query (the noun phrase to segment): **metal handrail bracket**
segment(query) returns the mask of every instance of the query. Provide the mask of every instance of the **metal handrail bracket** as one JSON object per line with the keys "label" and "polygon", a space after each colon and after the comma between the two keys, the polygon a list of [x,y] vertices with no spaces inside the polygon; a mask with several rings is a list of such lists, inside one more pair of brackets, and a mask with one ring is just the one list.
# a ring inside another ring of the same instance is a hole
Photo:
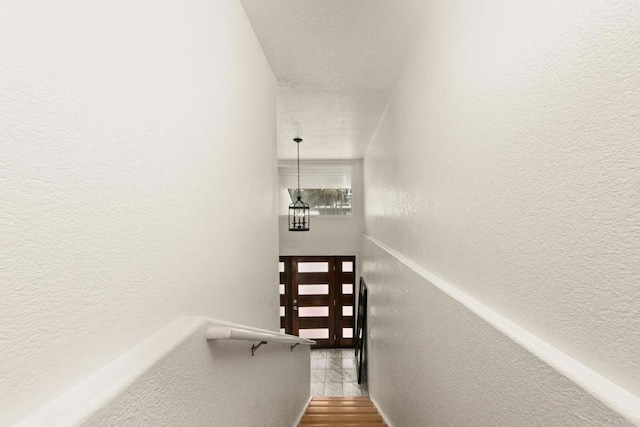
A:
{"label": "metal handrail bracket", "polygon": [[265,345],[269,343],[265,341],[262,341],[256,345],[253,345],[251,348],[252,357],[254,356],[256,351],[264,344]]}
{"label": "metal handrail bracket", "polygon": [[259,347],[269,342],[290,343],[290,351],[300,345],[315,345],[315,341],[291,335],[279,333],[267,330],[237,325],[226,322],[219,322],[224,325],[215,325],[208,328],[206,332],[206,340],[229,340],[256,341],[260,342],[251,346],[252,357]]}

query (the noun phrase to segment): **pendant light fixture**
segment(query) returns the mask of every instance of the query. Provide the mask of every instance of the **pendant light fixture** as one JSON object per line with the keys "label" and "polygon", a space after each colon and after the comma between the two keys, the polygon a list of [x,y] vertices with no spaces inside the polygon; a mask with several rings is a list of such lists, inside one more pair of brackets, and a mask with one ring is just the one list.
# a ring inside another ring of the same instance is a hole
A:
{"label": "pendant light fixture", "polygon": [[310,217],[309,205],[301,200],[300,179],[300,168],[299,145],[302,140],[301,138],[293,138],[297,145],[297,165],[298,179],[297,198],[295,202],[289,205],[289,231],[309,231]]}

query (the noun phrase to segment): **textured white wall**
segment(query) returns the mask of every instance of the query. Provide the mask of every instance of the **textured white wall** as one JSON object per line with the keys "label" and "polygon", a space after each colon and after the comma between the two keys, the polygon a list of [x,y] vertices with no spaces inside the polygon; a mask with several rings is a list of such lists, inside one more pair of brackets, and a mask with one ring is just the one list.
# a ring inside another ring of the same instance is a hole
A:
{"label": "textured white wall", "polygon": [[[351,216],[347,217],[338,216],[332,217],[312,216],[309,232],[289,232],[288,227],[288,219],[286,215],[280,216],[279,227],[279,239],[280,255],[356,255],[357,275],[360,275],[360,258],[364,217],[363,161],[354,159],[352,173],[353,210]],[[281,201],[283,195],[287,197],[286,193],[281,192]]]}
{"label": "textured white wall", "polygon": [[[365,232],[485,305],[636,395],[640,395],[640,210],[640,130],[638,112],[640,101],[640,3],[632,0],[603,1],[481,2],[461,0],[434,2],[428,21],[393,95],[365,159]],[[393,384],[400,384],[394,403],[421,389],[403,385],[437,381],[444,388],[461,386],[444,373],[435,376],[427,355],[413,351],[410,342],[422,329],[403,330],[406,310],[412,312],[421,323],[428,316],[427,328],[441,328],[462,314],[441,313],[442,319],[428,315],[432,308],[428,288],[410,297],[415,282],[401,274],[372,277],[372,321],[382,311],[390,314],[387,327],[398,335],[395,345],[380,343],[372,352],[371,395],[387,396]],[[431,352],[478,351],[474,339],[457,331],[439,334],[428,346]],[[508,375],[509,393],[534,385],[541,373],[530,360]],[[493,371],[495,363],[502,364],[503,345],[497,342],[477,355],[488,359],[477,367]],[[479,374],[464,379],[474,385],[477,395],[464,394],[464,398],[487,398],[484,391],[493,389],[492,379]],[[365,257],[365,278],[385,263],[384,256],[373,254]],[[412,366],[395,377],[382,376],[390,362]],[[521,412],[533,422],[540,412],[521,411],[517,406],[505,405],[495,410]],[[394,418],[399,425],[421,425],[415,422]],[[517,373],[532,383],[514,381]],[[488,419],[486,413],[478,412],[478,420]],[[495,358],[481,353],[495,351]],[[458,341],[453,349],[447,340]],[[387,400],[381,409],[392,408]]]}
{"label": "textured white wall", "polygon": [[260,348],[252,358],[251,353],[252,342],[208,342],[203,340],[204,328],[131,385],[109,405],[82,424],[89,426],[112,426],[116,427],[129,425],[154,427],[159,426],[220,426],[237,427],[256,426],[283,427],[296,425],[310,399],[310,357],[309,346],[303,346],[291,352],[288,344],[270,343]]}
{"label": "textured white wall", "polygon": [[563,375],[496,329],[375,243],[364,239],[365,275],[369,293],[368,381],[371,395],[391,426],[543,426],[628,425],[622,416],[611,410]]}
{"label": "textured white wall", "polygon": [[275,79],[238,0],[225,1],[59,2],[9,0],[0,3],[0,237],[0,289],[0,424],[5,424],[35,409],[180,315],[204,315],[271,329],[278,328],[277,259],[277,175],[275,129]]}
{"label": "textured white wall", "polygon": [[185,316],[177,319],[49,404],[19,423],[16,427],[64,427],[72,425],[93,426],[240,426],[256,425],[277,427],[294,425],[300,418],[309,400],[310,353],[308,345],[302,345],[291,351],[288,343],[270,343],[251,355],[252,342],[225,341],[209,341],[205,339],[207,329],[218,324],[217,320],[196,316]]}

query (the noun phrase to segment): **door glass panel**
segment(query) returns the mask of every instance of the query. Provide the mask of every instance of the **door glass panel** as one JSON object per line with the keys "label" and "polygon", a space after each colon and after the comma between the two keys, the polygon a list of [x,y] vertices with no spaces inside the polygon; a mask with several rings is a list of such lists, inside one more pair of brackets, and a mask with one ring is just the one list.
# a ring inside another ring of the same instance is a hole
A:
{"label": "door glass panel", "polygon": [[342,294],[346,295],[350,295],[353,294],[353,284],[343,284],[342,287]]}
{"label": "door glass panel", "polygon": [[351,306],[343,306],[342,309],[342,315],[345,316],[353,316],[353,307]]}
{"label": "door glass panel", "polygon": [[284,306],[280,306],[280,317],[284,317],[285,315],[285,311],[286,311]]}
{"label": "door glass panel", "polygon": [[285,267],[284,262],[279,262],[279,272],[281,273],[285,272]]}
{"label": "door glass panel", "polygon": [[328,262],[299,262],[298,265],[298,272],[301,273],[328,272],[329,270]]}
{"label": "door glass panel", "polygon": [[279,287],[279,293],[280,295],[284,295],[285,293],[285,286],[284,284],[280,284]]}
{"label": "door glass panel", "polygon": [[298,295],[329,295],[329,284],[321,284],[319,285],[298,285]]}
{"label": "door glass panel", "polygon": [[353,338],[353,328],[343,328],[342,333],[343,338]]}
{"label": "door glass panel", "polygon": [[342,264],[342,272],[353,272],[353,262],[351,261],[343,261]]}
{"label": "door glass panel", "polygon": [[303,338],[314,339],[328,339],[329,337],[329,329],[300,329],[299,332],[299,336]]}
{"label": "door glass panel", "polygon": [[329,307],[298,307],[298,317],[329,317]]}

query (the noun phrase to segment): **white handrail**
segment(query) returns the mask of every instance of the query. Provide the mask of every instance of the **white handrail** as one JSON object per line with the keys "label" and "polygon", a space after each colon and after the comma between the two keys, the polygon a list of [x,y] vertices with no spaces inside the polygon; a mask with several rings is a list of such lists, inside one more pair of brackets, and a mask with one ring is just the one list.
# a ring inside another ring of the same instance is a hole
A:
{"label": "white handrail", "polygon": [[[217,327],[224,326],[232,328],[241,330],[267,334],[273,336],[278,337],[282,336],[291,337],[297,339],[302,344],[308,344],[312,345],[316,342],[311,340],[292,335],[284,334],[270,330],[252,327],[240,324],[214,319],[208,318],[210,327]],[[274,341],[273,339],[270,341]]]}
{"label": "white handrail", "polygon": [[297,345],[314,345],[315,341],[292,335],[284,334],[262,329],[245,326],[228,322],[213,320],[213,325],[206,330],[206,340],[229,340],[258,341],[259,343],[251,347],[251,353],[253,357],[258,348],[269,342],[276,342],[292,344],[290,348],[291,352]]}
{"label": "white handrail", "polygon": [[310,340],[291,335],[283,334],[258,332],[236,328],[226,327],[212,327],[208,329],[206,335],[208,340],[229,339],[235,340],[258,341],[290,343],[295,343],[311,345],[315,344],[315,341]]}

